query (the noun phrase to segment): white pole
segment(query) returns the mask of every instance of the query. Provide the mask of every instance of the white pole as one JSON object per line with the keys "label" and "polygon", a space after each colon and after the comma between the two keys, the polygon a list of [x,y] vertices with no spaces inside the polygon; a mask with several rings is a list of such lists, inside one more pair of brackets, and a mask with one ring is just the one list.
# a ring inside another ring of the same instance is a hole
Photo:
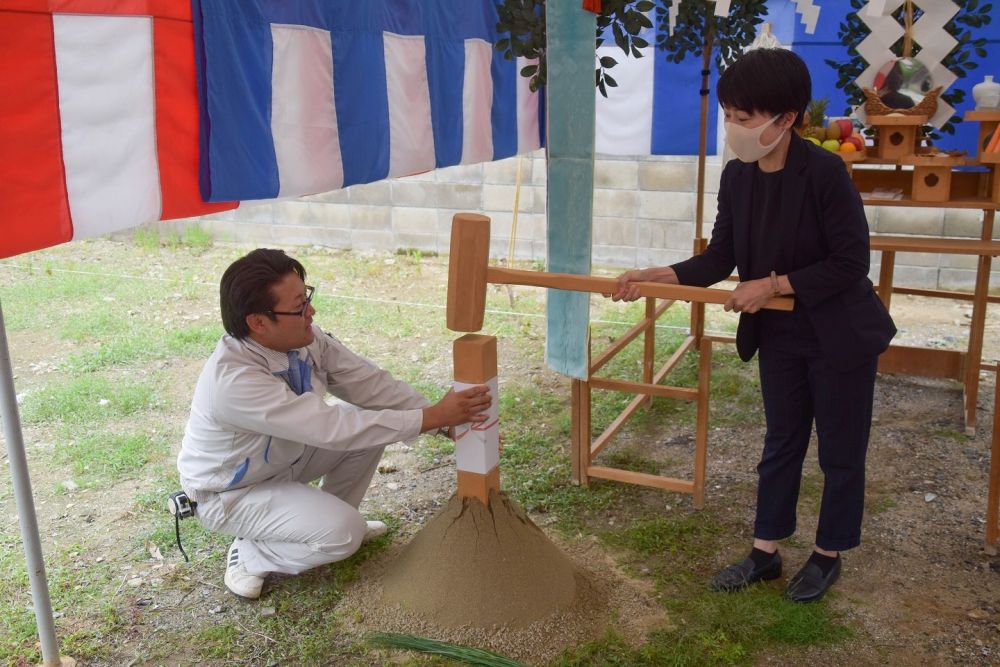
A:
{"label": "white pole", "polygon": [[59,648],[55,633],[53,617],[32,494],[13,380],[13,371],[9,353],[2,308],[0,303],[0,414],[11,473],[25,555],[44,667],[55,667],[60,665]]}

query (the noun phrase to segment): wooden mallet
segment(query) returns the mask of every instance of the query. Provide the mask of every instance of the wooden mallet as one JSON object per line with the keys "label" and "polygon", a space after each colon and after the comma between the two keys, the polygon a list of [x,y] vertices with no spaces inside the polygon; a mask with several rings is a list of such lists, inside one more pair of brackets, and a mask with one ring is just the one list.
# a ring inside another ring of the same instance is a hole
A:
{"label": "wooden mallet", "polygon": [[[606,294],[617,292],[618,282],[613,278],[521,270],[489,266],[490,221],[488,217],[471,213],[459,213],[454,216],[452,225],[447,298],[446,322],[448,329],[459,332],[478,332],[483,326],[488,283],[521,285]],[[495,337],[468,333],[454,342],[455,389],[481,384],[489,385],[493,402],[488,419],[480,425],[466,424],[456,429],[456,457],[458,472],[458,493],[460,497],[477,498],[488,506],[490,490],[499,490],[499,444],[497,414],[497,347]],[[640,296],[724,304],[732,294],[725,290],[645,282],[638,284]],[[790,311],[794,304],[792,298],[771,298],[765,308]]]}
{"label": "wooden mallet", "polygon": [[[481,330],[484,319],[487,283],[532,286],[583,292],[610,294],[618,290],[618,281],[614,278],[534,271],[489,266],[490,220],[485,216],[469,213],[458,213],[453,218],[450,249],[446,320],[448,329],[459,332],[473,332]],[[723,304],[730,298],[731,292],[727,290],[648,282],[638,283],[640,295],[646,297]],[[776,310],[791,311],[795,300],[786,297],[774,297],[763,308]]]}

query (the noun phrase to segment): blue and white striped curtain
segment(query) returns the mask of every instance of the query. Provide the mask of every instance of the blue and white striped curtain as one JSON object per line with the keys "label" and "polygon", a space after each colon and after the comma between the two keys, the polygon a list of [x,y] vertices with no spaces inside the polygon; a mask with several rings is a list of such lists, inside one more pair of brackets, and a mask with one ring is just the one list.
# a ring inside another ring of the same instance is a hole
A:
{"label": "blue and white striped curtain", "polygon": [[543,144],[542,95],[529,90],[527,80],[517,74],[527,61],[508,61],[495,49],[497,14],[493,0],[194,0],[194,14],[201,122],[200,179],[203,197],[209,201],[265,199],[305,195],[451,165],[489,161],[536,149]]}

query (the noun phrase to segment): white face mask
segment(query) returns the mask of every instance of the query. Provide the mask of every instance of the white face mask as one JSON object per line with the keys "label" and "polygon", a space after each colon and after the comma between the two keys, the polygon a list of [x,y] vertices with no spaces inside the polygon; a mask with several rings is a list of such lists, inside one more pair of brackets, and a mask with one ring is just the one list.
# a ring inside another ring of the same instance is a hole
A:
{"label": "white face mask", "polygon": [[778,119],[781,115],[776,115],[769,121],[755,128],[748,128],[733,122],[725,122],[725,135],[726,143],[739,159],[746,163],[754,163],[772,151],[782,139],[783,132],[772,142],[768,145],[762,145],[759,140],[764,131]]}

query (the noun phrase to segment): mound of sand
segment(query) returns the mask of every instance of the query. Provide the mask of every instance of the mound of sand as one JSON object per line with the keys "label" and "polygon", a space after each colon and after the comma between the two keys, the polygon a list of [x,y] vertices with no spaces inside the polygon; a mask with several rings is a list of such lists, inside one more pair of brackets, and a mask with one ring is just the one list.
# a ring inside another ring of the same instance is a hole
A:
{"label": "mound of sand", "polygon": [[492,494],[489,508],[475,499],[454,497],[401,552],[382,578],[383,602],[393,604],[438,626],[449,627],[471,626],[485,628],[493,626],[523,627],[580,604],[591,604],[598,595],[587,574],[566,557],[507,495],[501,492]]}

